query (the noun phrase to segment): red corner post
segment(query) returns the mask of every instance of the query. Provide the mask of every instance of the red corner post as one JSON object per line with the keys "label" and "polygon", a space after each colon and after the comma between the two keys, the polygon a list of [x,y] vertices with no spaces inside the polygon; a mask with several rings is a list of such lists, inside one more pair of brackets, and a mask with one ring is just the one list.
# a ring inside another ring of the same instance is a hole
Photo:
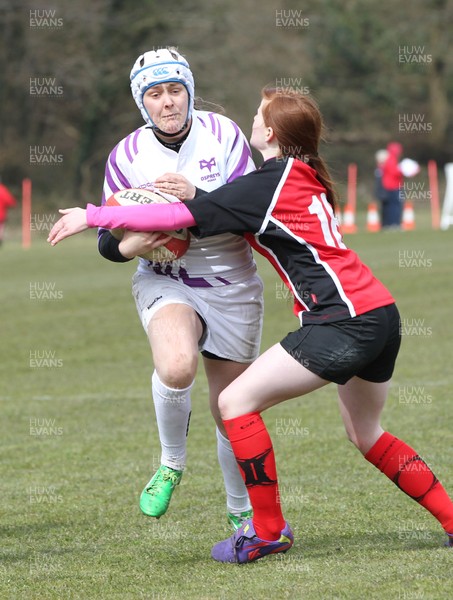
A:
{"label": "red corner post", "polygon": [[31,189],[32,187],[30,179],[27,178],[22,181],[22,248],[29,248],[31,245]]}

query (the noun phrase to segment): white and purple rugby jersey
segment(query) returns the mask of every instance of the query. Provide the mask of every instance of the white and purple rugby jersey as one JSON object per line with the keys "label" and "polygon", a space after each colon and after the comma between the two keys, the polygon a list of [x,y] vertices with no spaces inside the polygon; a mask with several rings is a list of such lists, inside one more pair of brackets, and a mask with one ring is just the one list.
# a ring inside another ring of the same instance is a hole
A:
{"label": "white and purple rugby jersey", "polygon": [[[236,124],[224,116],[206,111],[194,111],[191,130],[178,153],[162,145],[148,126],[142,126],[123,139],[111,152],[106,165],[102,203],[116,191],[128,188],[153,188],[154,179],[167,172],[180,173],[198,188],[209,192],[255,169],[248,142]],[[242,237],[227,233],[201,240],[192,237],[191,246],[180,262],[162,264],[139,258],[138,272],[154,273],[176,279],[192,287],[213,287],[246,281],[257,271],[248,242]]]}

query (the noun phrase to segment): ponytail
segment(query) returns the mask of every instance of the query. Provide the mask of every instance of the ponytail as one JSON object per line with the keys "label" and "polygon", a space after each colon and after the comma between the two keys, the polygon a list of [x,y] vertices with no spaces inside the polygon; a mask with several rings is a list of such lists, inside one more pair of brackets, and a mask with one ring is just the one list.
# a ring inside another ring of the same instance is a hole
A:
{"label": "ponytail", "polygon": [[327,166],[323,158],[319,156],[317,156],[310,159],[308,163],[316,172],[316,177],[320,182],[326,189],[326,197],[329,202],[332,206],[335,214],[338,207],[338,195],[336,191],[334,182],[330,174]]}

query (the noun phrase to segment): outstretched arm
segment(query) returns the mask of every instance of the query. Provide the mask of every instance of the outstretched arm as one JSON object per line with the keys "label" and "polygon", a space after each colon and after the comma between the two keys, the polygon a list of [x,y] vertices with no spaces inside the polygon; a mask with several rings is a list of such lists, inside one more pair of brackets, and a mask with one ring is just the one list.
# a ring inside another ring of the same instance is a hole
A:
{"label": "outstretched arm", "polygon": [[77,234],[89,228],[86,219],[86,210],[79,207],[73,207],[75,208],[61,209],[59,211],[63,216],[53,226],[48,236],[47,241],[53,246],[65,238]]}
{"label": "outstretched arm", "polygon": [[63,209],[59,211],[63,216],[54,225],[46,241],[54,245],[66,238],[81,232],[91,227],[103,227],[109,229],[122,228],[134,231],[169,231],[196,225],[195,219],[183,203],[128,206],[104,206],[98,207],[88,203],[87,210],[80,208]]}

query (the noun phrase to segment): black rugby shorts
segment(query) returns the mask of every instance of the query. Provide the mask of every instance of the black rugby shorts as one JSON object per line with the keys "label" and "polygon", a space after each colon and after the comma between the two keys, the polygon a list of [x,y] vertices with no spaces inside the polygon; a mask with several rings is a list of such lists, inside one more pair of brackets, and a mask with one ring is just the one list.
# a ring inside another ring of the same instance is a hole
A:
{"label": "black rugby shorts", "polygon": [[329,381],[343,385],[354,375],[370,382],[385,382],[391,378],[401,342],[400,320],[399,311],[394,303],[345,320],[331,323],[305,325],[296,331],[288,334],[281,342],[282,347],[295,359],[312,372]]}

